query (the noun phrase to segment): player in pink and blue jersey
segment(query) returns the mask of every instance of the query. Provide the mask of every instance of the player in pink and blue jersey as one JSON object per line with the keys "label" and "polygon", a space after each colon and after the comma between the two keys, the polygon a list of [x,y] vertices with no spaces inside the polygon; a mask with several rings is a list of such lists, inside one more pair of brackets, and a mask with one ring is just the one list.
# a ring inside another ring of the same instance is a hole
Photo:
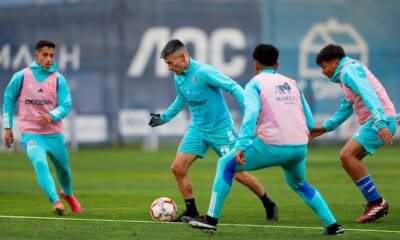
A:
{"label": "player in pink and blue jersey", "polygon": [[367,202],[367,204],[364,214],[358,218],[357,223],[363,223],[370,222],[382,217],[388,213],[389,206],[385,199],[382,198],[370,176],[366,167],[362,161],[365,156],[374,154],[377,149],[383,145],[391,145],[393,142],[393,136],[397,128],[397,118],[394,106],[384,88],[375,76],[371,73],[367,67],[363,65],[358,61],[346,56],[343,48],[337,45],[329,44],[322,49],[318,54],[316,60],[317,64],[322,68],[322,73],[328,77],[332,82],[341,84],[344,94],[340,106],[336,113],[320,127],[316,127],[311,133],[311,138],[317,137],[327,132],[335,130],[339,126],[354,113],[358,116],[358,121],[361,126],[357,132],[347,142],[340,152],[340,157],[342,165],[357,187],[359,188]]}
{"label": "player in pink and blue jersey", "polygon": [[[287,77],[277,73],[279,52],[274,46],[267,44],[260,44],[255,49],[253,53],[254,64],[257,75],[245,86],[245,114],[236,145],[234,149],[219,159],[207,216],[193,218],[185,217],[184,221],[190,225],[208,232],[215,232],[224,202],[230,191],[233,177],[236,172],[256,170],[275,166],[279,166],[283,169],[287,183],[295,193],[297,193],[322,221],[325,228],[324,235],[344,235],[344,230],[337,222],[326,203],[316,188],[310,185],[306,179],[306,163],[307,145],[309,137],[309,131],[315,127],[311,111],[304,97],[298,88],[295,81]],[[258,136],[253,138],[256,131]]]}
{"label": "player in pink and blue jersey", "polygon": [[39,185],[45,193],[53,207],[54,214],[61,215],[65,214],[66,210],[60,199],[56,189],[55,183],[51,175],[48,164],[47,155],[55,166],[58,178],[62,187],[60,194],[63,199],[67,201],[73,211],[79,213],[83,212],[81,206],[72,193],[72,180],[67,149],[62,131],[62,124],[61,120],[66,117],[71,108],[71,100],[69,88],[66,80],[58,71],[57,65],[54,63],[55,49],[55,44],[49,41],[42,40],[36,44],[35,61],[28,67],[16,73],[13,77],[5,90],[3,110],[3,124],[5,131],[5,142],[7,147],[10,148],[13,142],[13,116],[17,101],[19,105],[19,115],[20,131],[22,135],[22,143],[27,154],[33,165]]}

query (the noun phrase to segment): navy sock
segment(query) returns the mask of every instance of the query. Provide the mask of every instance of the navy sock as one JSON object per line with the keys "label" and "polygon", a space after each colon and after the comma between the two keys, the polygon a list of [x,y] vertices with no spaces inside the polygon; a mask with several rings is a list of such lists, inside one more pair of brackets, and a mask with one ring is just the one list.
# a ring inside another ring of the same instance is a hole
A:
{"label": "navy sock", "polygon": [[195,216],[193,215],[198,215],[197,207],[196,206],[195,200],[194,198],[192,199],[185,199],[186,211],[189,214]]}
{"label": "navy sock", "polygon": [[267,208],[268,210],[268,208],[273,206],[274,204],[271,200],[267,195],[266,191],[262,197],[259,197],[263,204],[266,210]]}
{"label": "navy sock", "polygon": [[368,203],[371,203],[379,200],[381,197],[374,184],[370,176],[368,175],[358,180],[356,183],[357,186],[361,191]]}

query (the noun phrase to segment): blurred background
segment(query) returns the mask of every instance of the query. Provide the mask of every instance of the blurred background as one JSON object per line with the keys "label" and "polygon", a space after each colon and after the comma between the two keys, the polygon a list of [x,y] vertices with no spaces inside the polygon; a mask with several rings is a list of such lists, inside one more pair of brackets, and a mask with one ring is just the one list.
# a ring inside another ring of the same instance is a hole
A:
{"label": "blurred background", "polygon": [[[238,82],[244,87],[254,74],[251,55],[254,46],[260,43],[272,43],[280,49],[279,72],[296,80],[311,105],[317,124],[321,124],[338,109],[341,96],[341,88],[324,77],[315,62],[315,56],[322,47],[328,43],[341,44],[350,56],[358,59],[368,66],[381,82],[399,111],[400,67],[400,9],[396,0],[379,1],[375,0],[246,0],[26,0],[0,0],[0,90],[1,94],[0,103],[2,107],[4,91],[13,74],[27,66],[33,61],[34,45],[39,40],[45,39],[57,43],[56,62],[69,83],[73,102],[73,110],[64,123],[64,131],[67,139],[75,149],[83,145],[105,146],[138,143],[146,150],[153,151],[163,144],[172,143],[175,147],[191,120],[187,109],[166,125],[153,129],[148,126],[149,112],[161,112],[174,101],[176,94],[172,75],[159,55],[165,44],[172,38],[177,38],[186,43],[193,59],[209,63]],[[354,117],[334,132],[326,135],[317,142],[329,144],[341,142],[349,138],[358,127]],[[232,96],[225,94],[227,101],[238,128],[243,114]],[[15,121],[14,130],[18,138],[18,121]]]}

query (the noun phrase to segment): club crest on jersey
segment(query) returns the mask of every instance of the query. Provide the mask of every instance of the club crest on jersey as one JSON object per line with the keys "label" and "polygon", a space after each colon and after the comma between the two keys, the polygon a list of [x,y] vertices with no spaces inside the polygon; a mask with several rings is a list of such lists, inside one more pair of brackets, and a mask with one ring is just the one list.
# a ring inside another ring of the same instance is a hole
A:
{"label": "club crest on jersey", "polygon": [[193,76],[191,79],[193,84],[197,84],[198,82],[198,76]]}
{"label": "club crest on jersey", "polygon": [[286,82],[282,85],[276,85],[275,88],[275,94],[282,94],[289,93],[290,95],[291,89],[291,88],[287,82]]}
{"label": "club crest on jersey", "polygon": [[47,87],[50,93],[51,92],[55,92],[56,88],[56,84],[52,83],[48,84],[48,87]]}

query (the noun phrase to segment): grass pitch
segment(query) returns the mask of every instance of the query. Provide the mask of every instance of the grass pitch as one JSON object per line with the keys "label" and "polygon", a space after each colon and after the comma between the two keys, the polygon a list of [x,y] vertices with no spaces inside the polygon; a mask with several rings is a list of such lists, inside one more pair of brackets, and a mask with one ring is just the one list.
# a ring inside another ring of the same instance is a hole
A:
{"label": "grass pitch", "polygon": [[[85,210],[80,216],[69,211],[67,216],[59,217],[52,215],[50,205],[44,194],[37,184],[32,165],[24,153],[0,153],[0,239],[186,239],[327,239],[320,235],[323,229],[320,221],[298,196],[287,187],[281,168],[265,169],[253,172],[263,184],[269,194],[279,207],[280,219],[274,223],[266,223],[261,201],[244,186],[235,182],[224,207],[217,233],[211,236],[180,223],[157,223],[152,221],[149,212],[149,206],[154,199],[163,196],[173,198],[178,205],[178,212],[184,211],[184,205],[169,166],[175,155],[175,149],[164,149],[154,153],[146,153],[136,148],[112,149],[102,149],[83,149],[70,155],[70,163],[72,168],[74,193]],[[400,146],[379,148],[378,153],[364,160],[379,191],[390,204],[389,216],[373,223],[360,225],[354,222],[363,211],[363,197],[342,168],[338,159],[339,147],[313,147],[309,149],[307,169],[308,181],[319,190],[327,202],[338,221],[346,230],[345,239],[400,239]],[[206,213],[216,166],[217,156],[211,150],[206,158],[197,160],[190,170],[197,204],[201,214]]]}

